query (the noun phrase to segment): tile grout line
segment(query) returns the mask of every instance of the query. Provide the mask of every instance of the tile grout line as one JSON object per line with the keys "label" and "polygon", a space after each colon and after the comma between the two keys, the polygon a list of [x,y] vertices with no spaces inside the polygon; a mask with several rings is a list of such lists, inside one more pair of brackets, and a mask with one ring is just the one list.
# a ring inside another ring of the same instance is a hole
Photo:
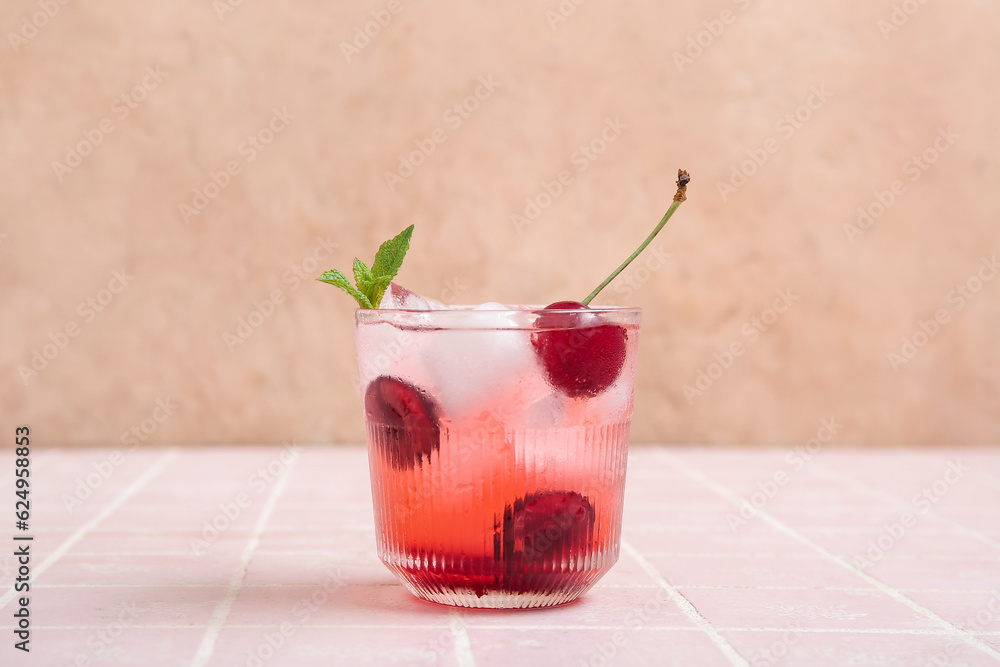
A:
{"label": "tile grout line", "polygon": [[216,608],[191,663],[191,667],[202,667],[208,663],[214,652],[217,640],[237,598],[243,586],[249,564],[260,543],[260,538],[280,498],[288,484],[297,461],[297,456],[285,466],[263,508],[241,557],[239,564],[230,579],[226,595]]}
{"label": "tile grout line", "polygon": [[[647,552],[646,557],[665,558],[710,559],[736,559],[777,560],[781,559],[818,561],[824,558],[818,554],[802,554],[758,553],[742,554],[734,552],[706,553],[670,552],[657,552]],[[191,551],[106,551],[77,551],[76,555],[95,557],[188,557]],[[983,556],[974,557],[950,555],[935,556],[887,555],[885,561],[962,562],[984,562],[995,563],[996,559]],[[258,549],[255,554],[263,556],[285,556],[290,557],[317,556],[334,557],[340,554],[333,550],[292,550]],[[338,564],[349,566],[362,566],[378,563],[374,560],[368,559],[351,562],[345,559]]]}
{"label": "tile grout line", "polygon": [[[776,560],[782,559],[797,560],[821,560],[822,556],[818,554],[800,554],[764,553],[758,552],[743,554],[732,552],[707,553],[681,552],[651,552],[646,555],[650,557],[713,559],[743,559]],[[966,562],[975,561],[996,562],[996,557],[947,555],[933,556],[909,555],[886,555],[886,560],[911,561],[929,561]],[[276,554],[282,554],[287,552],[269,552]],[[135,555],[144,555],[141,551]],[[288,554],[295,555],[293,551]]]}
{"label": "tile grout line", "polygon": [[[968,631],[955,625],[873,576],[855,567],[847,561],[842,559],[762,509],[758,509],[757,516],[780,532],[813,549],[828,559],[873,585],[890,597],[949,631],[952,636],[959,638],[967,644],[996,659],[1000,659],[1000,652]],[[660,451],[661,457],[685,475],[739,506],[742,501],[738,495],[682,461],[668,451]]]}
{"label": "tile grout line", "polygon": [[624,537],[621,541],[621,548],[627,552],[660,587],[664,589],[685,615],[690,620],[701,630],[705,632],[713,642],[729,660],[731,664],[749,667],[750,664],[718,631],[693,605],[690,601],[662,576],[652,563],[640,554]]}
{"label": "tile grout line", "polygon": [[476,667],[476,663],[471,644],[471,640],[469,635],[461,613],[458,609],[449,610],[449,618],[451,631],[454,638],[454,651],[456,662],[459,667]]}
{"label": "tile grout line", "polygon": [[[865,592],[871,592],[875,587],[849,587],[837,586],[827,587],[791,586],[738,586],[716,585],[677,585],[677,590],[734,590],[817,591]],[[84,583],[64,584],[42,584],[32,587],[38,589],[94,588],[101,589],[134,588],[150,588],[150,584]],[[979,589],[898,588],[899,592],[928,593],[941,593],[967,595],[999,595],[997,590]],[[154,585],[158,588],[227,589],[229,584],[181,583],[163,583]],[[657,589],[662,587],[658,584],[605,584],[597,583],[592,589]],[[246,589],[269,588],[308,588],[310,584],[251,584],[242,586]],[[343,586],[366,587],[378,587],[399,586],[398,581],[385,581],[378,583],[348,583]]]}
{"label": "tile grout line", "polygon": [[[176,449],[171,448],[156,460],[140,477],[135,480],[118,496],[95,516],[90,519],[77,529],[63,542],[38,566],[33,571],[29,582],[33,583],[37,578],[58,561],[78,542],[139,491],[169,463],[178,453]],[[4,608],[15,596],[15,589],[13,585],[0,598],[0,609]]]}
{"label": "tile grout line", "polygon": [[991,547],[1000,549],[1000,543],[979,531],[969,528],[955,521],[942,516],[931,509],[922,512],[890,493],[873,488],[866,482],[856,479],[836,470],[817,462],[822,474],[828,477],[844,481],[867,495],[882,498],[897,508],[927,517],[936,522],[948,527],[953,531],[963,534]]}
{"label": "tile grout line", "polygon": [[[1000,478],[992,473],[978,469],[974,471],[981,476],[989,479],[989,484],[995,488],[1000,489]],[[903,450],[925,460],[936,460],[932,456],[921,449],[911,446],[905,446]]]}
{"label": "tile grout line", "polygon": [[[122,526],[116,532],[127,535],[159,536],[173,534],[189,535],[189,530],[178,527],[159,528],[135,527]],[[312,536],[322,538],[330,536],[330,526],[312,525],[301,526],[290,524],[271,526],[272,532],[295,532],[307,536]],[[374,524],[362,527],[350,527],[342,528],[343,532],[353,532],[359,535],[363,534],[367,537],[375,535]],[[35,534],[44,534],[62,532],[70,529],[60,526],[48,526],[38,530]],[[248,529],[233,526],[230,530],[234,533],[241,533],[248,532]],[[153,511],[159,511],[159,506],[153,506]]]}
{"label": "tile grout line", "polygon": [[[536,624],[514,625],[472,624],[464,628],[486,631],[571,630],[591,631],[596,630],[632,630],[652,633],[661,632],[703,632],[701,628],[689,625],[673,626],[583,625],[540,625]],[[951,632],[920,629],[863,628],[799,628],[795,631],[805,634],[847,634],[951,638],[955,635]],[[440,624],[378,624],[374,625],[356,624],[311,624],[300,628],[323,629],[361,629],[380,630],[413,629],[441,630]],[[786,633],[790,628],[723,626],[715,629],[728,632],[773,633]],[[130,625],[129,629],[158,630],[187,630],[207,628],[205,624],[161,625]],[[71,630],[76,631],[99,630],[107,625],[32,625],[32,628],[43,630]],[[226,626],[231,629],[280,630],[281,626],[273,624],[235,624]],[[1000,630],[976,632],[981,636],[1000,637]],[[15,626],[0,626],[0,630],[12,630]]]}

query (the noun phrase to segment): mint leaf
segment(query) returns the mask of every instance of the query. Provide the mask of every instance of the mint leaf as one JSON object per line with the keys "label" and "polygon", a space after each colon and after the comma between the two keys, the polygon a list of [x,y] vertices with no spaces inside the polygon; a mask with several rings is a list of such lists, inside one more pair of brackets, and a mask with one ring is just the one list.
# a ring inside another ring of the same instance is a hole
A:
{"label": "mint leaf", "polygon": [[367,266],[360,259],[354,258],[353,269],[355,279],[355,283],[359,291],[367,295],[370,301],[375,302],[372,298],[372,291],[373,275]]}
{"label": "mint leaf", "polygon": [[372,290],[369,294],[371,302],[378,308],[385,293],[394,276],[380,276],[373,279],[372,286]]}
{"label": "mint leaf", "polygon": [[378,308],[385,292],[392,280],[393,276],[386,276],[386,275],[375,277],[370,269],[360,260],[355,257],[353,268],[357,289],[368,297],[374,308]]}
{"label": "mint leaf", "polygon": [[353,286],[345,275],[338,270],[328,270],[321,275],[317,280],[333,285],[342,289],[356,299],[361,307],[370,309],[374,307],[368,296],[361,292]]}
{"label": "mint leaf", "polygon": [[355,298],[362,308],[377,309],[389,285],[399,270],[408,249],[414,226],[412,224],[397,236],[383,243],[376,254],[371,270],[360,259],[354,258],[353,269],[356,286],[352,286],[346,276],[338,270],[330,270],[323,273],[317,280],[337,286]]}
{"label": "mint leaf", "polygon": [[371,270],[374,277],[378,278],[388,276],[390,280],[397,274],[408,249],[414,226],[411,225],[395,237],[383,243],[376,254]]}

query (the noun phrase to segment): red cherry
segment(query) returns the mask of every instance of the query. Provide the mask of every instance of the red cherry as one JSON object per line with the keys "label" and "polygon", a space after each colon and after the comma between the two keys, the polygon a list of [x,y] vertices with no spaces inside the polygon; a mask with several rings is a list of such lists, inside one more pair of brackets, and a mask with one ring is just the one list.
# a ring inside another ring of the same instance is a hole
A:
{"label": "red cherry", "polygon": [[576,492],[564,491],[543,491],[529,494],[504,507],[502,517],[496,518],[492,557],[475,557],[461,551],[439,550],[439,565],[429,568],[421,567],[414,563],[403,567],[411,579],[426,589],[447,590],[470,590],[479,597],[496,592],[524,594],[548,594],[568,586],[588,587],[595,577],[593,570],[566,569],[566,563],[594,553],[596,513],[588,498]]}
{"label": "red cherry", "polygon": [[589,500],[579,493],[567,491],[546,491],[528,495],[505,508],[502,537],[504,557],[508,574],[516,573],[523,567],[564,558],[564,551],[575,546],[580,549],[586,549],[589,543],[589,536],[595,521],[595,511]]}
{"label": "red cherry", "polygon": [[440,447],[440,432],[437,406],[427,394],[412,385],[394,377],[378,376],[368,386],[365,396],[365,406],[367,422],[375,431],[377,442],[388,454],[394,468],[401,469],[411,468]]}
{"label": "red cherry", "polygon": [[561,301],[547,306],[545,310],[575,312],[556,312],[543,314],[538,318],[537,327],[544,330],[532,334],[532,344],[549,383],[570,397],[593,397],[607,389],[620,375],[626,355],[627,330],[621,326],[610,324],[599,324],[599,317],[579,302]]}

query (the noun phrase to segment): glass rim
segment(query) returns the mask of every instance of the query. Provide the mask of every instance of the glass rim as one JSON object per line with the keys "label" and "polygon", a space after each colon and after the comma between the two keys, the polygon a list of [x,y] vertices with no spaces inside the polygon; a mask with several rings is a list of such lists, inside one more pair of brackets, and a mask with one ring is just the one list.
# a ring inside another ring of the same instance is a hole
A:
{"label": "glass rim", "polygon": [[590,312],[594,313],[603,312],[642,312],[642,307],[618,306],[611,305],[603,306],[589,306],[585,309],[548,309],[543,305],[527,304],[523,307],[510,307],[485,309],[474,305],[450,305],[446,308],[424,309],[384,308],[356,308],[354,313],[448,313],[452,312],[499,313],[567,313]]}
{"label": "glass rim", "polygon": [[587,327],[602,324],[618,324],[639,326],[643,309],[637,307],[615,306],[599,306],[586,309],[546,309],[542,306],[529,305],[525,308],[476,309],[473,305],[462,305],[430,310],[408,309],[376,309],[358,308],[354,310],[356,324],[383,323],[400,326],[427,328],[504,329],[539,329],[537,321],[542,316],[585,314],[581,319],[580,326]]}

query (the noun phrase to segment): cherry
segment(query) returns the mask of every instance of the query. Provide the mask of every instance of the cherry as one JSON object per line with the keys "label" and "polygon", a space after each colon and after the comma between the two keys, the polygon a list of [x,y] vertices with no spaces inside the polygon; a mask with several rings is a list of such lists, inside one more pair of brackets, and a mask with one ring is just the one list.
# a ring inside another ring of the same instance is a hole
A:
{"label": "cherry", "polygon": [[504,556],[508,572],[515,572],[527,565],[548,561],[562,556],[563,550],[575,544],[585,549],[595,520],[595,513],[590,501],[579,493],[566,491],[546,491],[526,495],[505,508],[502,539]]}
{"label": "cherry", "polygon": [[532,344],[549,383],[570,397],[592,397],[601,393],[617,380],[625,361],[628,334],[625,328],[612,324],[598,324],[599,317],[579,302],[563,301],[546,306],[545,310],[574,312],[554,312],[540,315],[536,324],[542,330],[532,334]]}
{"label": "cherry", "polygon": [[662,229],[681,203],[686,200],[686,189],[691,176],[681,168],[678,172],[677,190],[670,206],[658,224],[637,249],[592,292],[582,302],[562,301],[546,306],[545,310],[569,312],[543,313],[538,319],[537,327],[541,330],[532,335],[532,344],[549,383],[572,398],[596,396],[608,388],[620,375],[625,359],[628,334],[625,328],[611,324],[600,324],[598,315],[589,311],[590,302],[642,252]]}
{"label": "cherry", "polygon": [[368,385],[365,396],[365,409],[368,424],[375,429],[377,441],[387,452],[394,469],[410,469],[440,447],[439,409],[427,394],[412,385],[394,377],[382,375],[376,378]]}

